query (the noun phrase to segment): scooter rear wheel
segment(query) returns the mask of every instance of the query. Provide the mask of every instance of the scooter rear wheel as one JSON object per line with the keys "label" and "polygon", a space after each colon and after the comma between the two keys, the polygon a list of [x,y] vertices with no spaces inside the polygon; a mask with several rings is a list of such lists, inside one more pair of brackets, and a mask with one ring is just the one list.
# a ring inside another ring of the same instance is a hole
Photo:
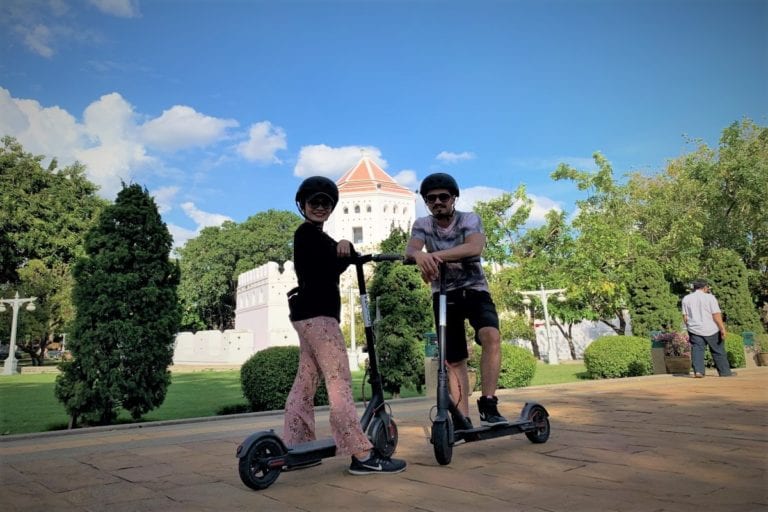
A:
{"label": "scooter rear wheel", "polygon": [[535,430],[525,432],[525,434],[532,443],[544,443],[548,440],[550,433],[550,424],[548,419],[548,415],[543,407],[536,405],[528,411],[528,419],[535,424]]}
{"label": "scooter rear wheel", "polygon": [[241,480],[245,485],[255,490],[267,489],[278,477],[282,468],[273,468],[268,465],[268,460],[273,457],[278,457],[284,454],[283,446],[273,438],[265,438],[255,442],[249,449],[245,455],[239,459],[239,463],[238,467]]}
{"label": "scooter rear wheel", "polygon": [[449,418],[444,421],[437,421],[433,422],[431,430],[431,439],[433,446],[435,457],[437,461],[440,465],[446,465],[450,463],[452,458],[453,427]]}

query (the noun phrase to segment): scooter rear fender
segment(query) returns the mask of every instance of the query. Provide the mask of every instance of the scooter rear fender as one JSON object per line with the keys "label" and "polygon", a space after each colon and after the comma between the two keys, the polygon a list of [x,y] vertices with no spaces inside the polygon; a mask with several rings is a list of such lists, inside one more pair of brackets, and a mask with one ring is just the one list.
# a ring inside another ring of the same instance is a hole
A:
{"label": "scooter rear fender", "polygon": [[237,447],[236,456],[238,458],[242,458],[249,450],[254,443],[263,439],[270,438],[280,444],[283,449],[283,453],[287,453],[288,449],[277,434],[275,434],[274,430],[270,429],[271,430],[259,431],[250,435]]}

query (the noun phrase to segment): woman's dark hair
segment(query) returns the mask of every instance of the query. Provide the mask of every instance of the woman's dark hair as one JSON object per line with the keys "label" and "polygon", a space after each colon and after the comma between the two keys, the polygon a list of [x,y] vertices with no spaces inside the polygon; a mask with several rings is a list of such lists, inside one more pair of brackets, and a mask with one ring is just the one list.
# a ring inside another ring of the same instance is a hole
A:
{"label": "woman's dark hair", "polygon": [[297,191],[295,198],[296,204],[299,210],[303,215],[303,207],[305,202],[317,194],[323,194],[327,196],[331,199],[333,209],[338,202],[339,196],[338,188],[334,182],[328,178],[321,176],[314,176],[306,179],[302,182]]}

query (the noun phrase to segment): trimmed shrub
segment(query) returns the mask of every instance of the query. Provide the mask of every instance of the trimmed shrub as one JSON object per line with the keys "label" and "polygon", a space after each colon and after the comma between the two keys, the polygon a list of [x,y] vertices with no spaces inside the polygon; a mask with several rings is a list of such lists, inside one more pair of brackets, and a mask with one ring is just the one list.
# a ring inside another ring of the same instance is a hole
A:
{"label": "trimmed shrub", "polygon": [[[498,388],[503,389],[519,388],[529,386],[535,374],[537,363],[536,359],[528,349],[508,343],[501,342],[501,365],[499,377]],[[478,379],[482,380],[482,375],[480,372],[480,362],[482,351],[482,346],[473,343],[468,366],[474,369],[478,372]]]}
{"label": "trimmed shrub", "polygon": [[[244,395],[254,412],[284,409],[287,398],[290,391],[298,369],[300,350],[298,346],[276,346],[257,352],[242,365],[240,372],[241,387]],[[328,405],[327,389],[321,379],[314,401],[314,405]]]}
{"label": "trimmed shrub", "polygon": [[[727,332],[725,340],[725,348],[728,360],[731,368],[744,368],[746,364],[743,341],[741,336],[735,333]],[[708,347],[705,351],[705,366],[711,368],[715,367],[713,358]]]}
{"label": "trimmed shrub", "polygon": [[592,379],[625,377],[648,375],[652,374],[651,346],[647,338],[631,336],[603,336],[592,342],[586,349],[584,355],[584,362],[589,375]]}

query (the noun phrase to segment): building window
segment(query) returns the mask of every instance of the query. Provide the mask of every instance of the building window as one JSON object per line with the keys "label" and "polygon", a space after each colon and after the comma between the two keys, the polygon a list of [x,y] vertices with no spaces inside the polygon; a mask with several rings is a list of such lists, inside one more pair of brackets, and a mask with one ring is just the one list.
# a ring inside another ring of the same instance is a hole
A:
{"label": "building window", "polygon": [[396,204],[394,207],[393,205],[393,214],[396,214],[398,209]]}
{"label": "building window", "polygon": [[407,214],[407,208],[403,208],[403,211],[402,212],[404,216]]}
{"label": "building window", "polygon": [[367,205],[366,207],[366,211],[367,213],[371,213],[371,209],[372,210],[370,205]]}
{"label": "building window", "polygon": [[353,243],[356,244],[362,244],[363,242],[363,228],[361,227],[353,227]]}
{"label": "building window", "polygon": [[349,210],[348,211],[348,207],[345,206],[343,209],[343,213],[346,214],[348,214]]}
{"label": "building window", "polygon": [[360,212],[360,207],[359,205],[355,205],[354,209],[354,213],[359,214]]}
{"label": "building window", "polygon": [[388,210],[388,206],[386,205],[385,206],[384,204],[383,211],[385,214]]}

